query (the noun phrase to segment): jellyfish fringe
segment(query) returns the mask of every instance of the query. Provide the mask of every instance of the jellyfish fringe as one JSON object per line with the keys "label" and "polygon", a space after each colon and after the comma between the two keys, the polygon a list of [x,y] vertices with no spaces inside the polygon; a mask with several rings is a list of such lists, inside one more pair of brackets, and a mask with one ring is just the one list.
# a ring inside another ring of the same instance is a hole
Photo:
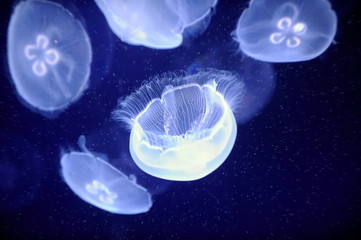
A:
{"label": "jellyfish fringe", "polygon": [[130,131],[137,116],[153,101],[157,99],[161,99],[162,95],[169,89],[179,86],[192,83],[200,85],[200,86],[208,84],[216,87],[216,91],[220,93],[224,98],[233,112],[236,113],[241,104],[245,91],[245,85],[241,80],[240,76],[236,73],[224,70],[210,69],[200,70],[197,74],[187,75],[184,71],[176,72],[168,72],[155,76],[144,82],[142,86],[137,91],[126,97],[119,99],[117,107],[112,113],[112,119],[118,122],[122,122],[126,123],[126,128]]}

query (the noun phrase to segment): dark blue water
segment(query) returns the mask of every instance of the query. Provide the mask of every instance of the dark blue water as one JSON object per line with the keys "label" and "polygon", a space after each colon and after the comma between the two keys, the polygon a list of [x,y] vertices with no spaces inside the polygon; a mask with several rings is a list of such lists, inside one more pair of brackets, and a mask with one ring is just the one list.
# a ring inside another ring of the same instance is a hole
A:
{"label": "dark blue water", "polygon": [[[235,146],[229,157],[219,169],[201,180],[189,182],[172,182],[153,178],[140,171],[132,162],[128,149],[128,132],[116,124],[110,116],[117,104],[118,99],[132,93],[143,81],[162,72],[183,70],[192,73],[195,69],[212,67],[225,70],[238,71],[241,75],[245,64],[263,65],[243,56],[230,34],[234,29],[239,16],[247,5],[247,1],[220,1],[206,31],[199,38],[188,38],[181,47],[171,50],[154,50],[143,47],[131,46],[121,42],[109,29],[103,16],[93,1],[80,1],[70,2],[63,0],[61,4],[72,10],[85,26],[92,41],[93,59],[89,87],[80,99],[63,112],[50,119],[24,106],[17,95],[7,66],[6,43],[7,25],[16,1],[0,2],[0,50],[1,56],[0,121],[0,239],[360,239],[361,215],[361,157],[360,153],[361,73],[361,22],[360,9],[353,0],[331,2],[339,18],[335,43],[321,56],[311,61],[288,64],[272,64],[274,82],[267,82],[267,93],[256,110],[258,114],[248,121],[238,126],[238,133]],[[115,215],[96,208],[84,202],[71,191],[61,178],[59,161],[62,153],[77,148],[76,143],[80,135],[87,136],[89,150],[106,154],[110,162],[128,174],[135,173],[138,177],[139,183],[148,188],[153,195],[153,206],[148,213],[130,216]]]}

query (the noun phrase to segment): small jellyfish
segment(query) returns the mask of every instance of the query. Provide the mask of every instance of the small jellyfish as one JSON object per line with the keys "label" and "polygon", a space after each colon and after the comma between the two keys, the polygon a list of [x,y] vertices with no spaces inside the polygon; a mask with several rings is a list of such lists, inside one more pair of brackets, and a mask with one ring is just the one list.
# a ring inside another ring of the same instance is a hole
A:
{"label": "small jellyfish", "polygon": [[92,58],[92,52],[89,38],[81,23],[67,10],[57,3],[40,0],[30,0],[20,2],[16,7],[11,17],[8,29],[7,44],[8,62],[12,79],[19,95],[25,102],[30,107],[40,111],[58,111],[63,109],[79,98],[87,87],[90,73],[90,65]]}
{"label": "small jellyfish", "polygon": [[259,0],[252,0],[249,5],[249,8],[244,11],[239,19],[237,27],[233,34],[239,44],[240,49],[247,55],[258,60],[270,62],[294,62],[310,60],[322,54],[331,44],[336,33],[337,23],[337,17],[330,4],[327,0],[281,0],[277,1]]}
{"label": "small jellyfish", "polygon": [[214,70],[209,70],[190,75],[166,74],[152,79],[138,90],[119,103],[119,107],[113,112],[113,117],[128,124],[131,129],[130,142],[130,153],[136,164],[145,172],[156,177],[171,180],[187,181],[199,179],[209,174],[215,170],[223,163],[230,153],[235,142],[237,130],[237,124],[233,112],[238,105],[243,93],[244,87],[237,76],[229,72]]}
{"label": "small jellyfish", "polygon": [[151,196],[146,189],[140,186],[136,182],[136,177],[132,175],[128,177],[104,160],[94,156],[85,146],[85,137],[80,135],[78,143],[83,152],[71,152],[63,155],[61,159],[61,173],[66,183],[72,190],[78,196],[85,201],[99,208],[109,212],[120,214],[136,214],[148,212],[152,205],[152,201]]}
{"label": "small jellyfish", "polygon": [[123,41],[129,44],[146,46],[151,48],[162,49],[166,49],[178,47],[182,43],[183,39],[182,33],[184,29],[195,24],[208,16],[211,10],[216,4],[218,0],[158,0],[154,1],[144,0],[125,0],[121,1],[107,0],[94,0],[105,16],[110,27],[115,34]]}

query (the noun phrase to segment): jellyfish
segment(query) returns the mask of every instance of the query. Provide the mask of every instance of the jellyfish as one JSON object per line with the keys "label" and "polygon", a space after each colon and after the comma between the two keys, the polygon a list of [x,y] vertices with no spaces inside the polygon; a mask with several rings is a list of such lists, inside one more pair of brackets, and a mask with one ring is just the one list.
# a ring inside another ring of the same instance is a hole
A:
{"label": "jellyfish", "polygon": [[65,182],[70,187],[72,191],[82,199],[90,204],[106,211],[118,214],[126,214],[128,215],[148,212],[152,205],[152,201],[151,196],[145,188],[137,184],[135,175],[131,175],[128,177],[106,161],[93,155],[85,146],[85,136],[80,136],[78,142],[79,147],[82,149],[82,152],[72,152],[64,154],[61,159],[61,172]]}
{"label": "jellyfish", "polygon": [[191,75],[169,73],[154,78],[144,85],[137,91],[120,102],[118,107],[113,113],[114,119],[126,123],[131,130],[129,147],[131,155],[136,164],[145,172],[156,177],[171,180],[186,181],[200,179],[214,171],[225,161],[232,149],[236,139],[237,125],[233,111],[235,111],[243,94],[244,87],[238,76],[230,72],[211,69]]}
{"label": "jellyfish", "polygon": [[157,49],[168,49],[177,47],[182,43],[183,39],[182,33],[186,28],[195,24],[201,21],[208,16],[211,10],[216,4],[218,0],[157,0],[153,1],[143,0],[126,0],[122,1],[108,0],[94,0],[105,16],[112,31],[123,41],[132,45],[140,45]]}
{"label": "jellyfish", "polygon": [[281,0],[277,1],[257,0],[252,0],[249,5],[249,8],[244,11],[239,19],[237,27],[233,34],[241,50],[247,55],[258,60],[270,62],[296,62],[309,60],[315,58],[323,53],[330,45],[336,33],[337,23],[337,17],[330,4],[327,0]]}
{"label": "jellyfish", "polygon": [[66,9],[57,3],[40,0],[29,0],[20,2],[16,7],[11,17],[8,29],[7,42],[8,63],[12,79],[18,94],[25,103],[35,110],[44,111],[58,111],[64,109],[79,98],[87,87],[90,73],[90,65],[92,58],[92,51],[90,41],[87,33],[80,22]]}

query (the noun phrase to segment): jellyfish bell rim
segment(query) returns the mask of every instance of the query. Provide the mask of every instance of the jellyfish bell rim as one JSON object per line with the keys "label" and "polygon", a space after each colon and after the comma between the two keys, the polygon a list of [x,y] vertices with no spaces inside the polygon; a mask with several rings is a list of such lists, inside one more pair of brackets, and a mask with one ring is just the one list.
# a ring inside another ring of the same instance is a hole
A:
{"label": "jellyfish bell rim", "polygon": [[217,3],[218,5],[218,0],[214,0],[213,3],[205,13],[192,21],[186,24],[184,24],[184,27],[182,32],[187,28],[192,26],[193,25],[198,23],[201,22],[201,21],[212,13],[216,7]]}

